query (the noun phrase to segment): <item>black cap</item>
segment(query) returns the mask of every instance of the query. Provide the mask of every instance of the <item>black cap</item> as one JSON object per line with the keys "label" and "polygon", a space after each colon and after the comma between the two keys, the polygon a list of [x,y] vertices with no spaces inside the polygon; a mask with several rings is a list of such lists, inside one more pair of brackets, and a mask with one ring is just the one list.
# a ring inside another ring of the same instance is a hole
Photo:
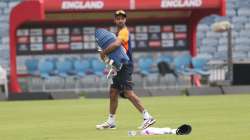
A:
{"label": "black cap", "polygon": [[126,17],[126,12],[123,10],[118,10],[114,13],[115,17],[121,15],[125,17]]}
{"label": "black cap", "polygon": [[191,125],[185,124],[181,125],[181,126],[177,128],[176,133],[178,135],[187,135],[191,133],[192,129]]}

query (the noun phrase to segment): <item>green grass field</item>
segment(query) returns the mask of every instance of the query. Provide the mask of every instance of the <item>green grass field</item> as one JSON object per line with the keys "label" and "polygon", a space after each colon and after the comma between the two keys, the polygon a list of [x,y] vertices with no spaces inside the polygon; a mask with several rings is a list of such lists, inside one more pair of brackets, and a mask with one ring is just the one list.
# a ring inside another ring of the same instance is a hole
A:
{"label": "green grass field", "polygon": [[108,107],[108,99],[90,99],[68,100],[40,101],[28,101],[0,102],[0,139],[3,140],[125,140],[129,139],[136,140],[148,139],[161,140],[249,140],[250,134],[250,95],[221,95],[219,96],[206,96],[200,97],[196,96],[188,97],[181,96],[175,97],[161,97],[141,98],[144,104],[157,120],[155,127],[169,127],[174,128],[184,123],[192,124],[193,130],[191,134],[187,136],[166,135],[150,136],[141,136],[129,137],[127,134],[128,130],[135,130],[140,125],[142,120],[141,116],[128,100],[120,99],[117,115],[117,122],[118,128],[115,130],[105,130],[101,131],[95,129],[95,125],[105,120],[107,115]]}

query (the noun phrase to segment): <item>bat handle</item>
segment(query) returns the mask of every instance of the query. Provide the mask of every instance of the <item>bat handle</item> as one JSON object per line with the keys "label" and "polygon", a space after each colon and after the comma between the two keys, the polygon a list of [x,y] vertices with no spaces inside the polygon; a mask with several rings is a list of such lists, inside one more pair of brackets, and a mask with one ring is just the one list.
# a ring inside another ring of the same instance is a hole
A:
{"label": "bat handle", "polygon": [[97,47],[97,51],[100,52],[102,51],[102,48],[101,47]]}
{"label": "bat handle", "polygon": [[107,79],[108,79],[114,69],[113,70],[112,65],[114,62],[111,58],[108,63],[108,64],[110,67],[110,69],[107,75]]}
{"label": "bat handle", "polygon": [[113,70],[113,68],[111,68],[108,73],[107,75],[107,79],[109,79],[109,77],[111,74]]}

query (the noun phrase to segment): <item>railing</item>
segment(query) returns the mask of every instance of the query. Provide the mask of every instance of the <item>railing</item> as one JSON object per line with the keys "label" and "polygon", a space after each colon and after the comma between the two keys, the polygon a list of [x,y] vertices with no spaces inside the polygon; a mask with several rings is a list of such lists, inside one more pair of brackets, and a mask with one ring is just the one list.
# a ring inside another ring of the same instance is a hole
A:
{"label": "railing", "polygon": [[209,81],[208,81],[209,83],[214,82],[219,82],[227,80],[228,65],[227,65],[225,61],[212,61],[214,62],[209,62],[209,70],[210,72]]}

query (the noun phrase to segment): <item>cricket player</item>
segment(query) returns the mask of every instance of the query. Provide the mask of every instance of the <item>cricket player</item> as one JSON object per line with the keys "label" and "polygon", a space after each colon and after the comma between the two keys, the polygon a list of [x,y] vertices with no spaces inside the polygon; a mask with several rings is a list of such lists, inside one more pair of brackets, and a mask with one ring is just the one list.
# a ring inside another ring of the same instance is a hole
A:
{"label": "cricket player", "polygon": [[119,10],[114,13],[114,22],[118,28],[117,37],[116,41],[112,43],[105,49],[101,52],[100,51],[100,56],[103,61],[105,57],[110,53],[122,45],[124,47],[129,58],[130,59],[128,63],[123,65],[120,71],[118,71],[116,76],[112,79],[113,82],[110,88],[109,94],[110,98],[110,102],[108,119],[104,122],[95,126],[98,129],[115,129],[116,127],[116,123],[115,116],[118,105],[118,97],[119,95],[131,101],[132,103],[136,108],[142,115],[143,120],[142,125],[138,128],[143,129],[147,128],[152,125],[157,121],[149,114],[149,113],[144,107],[138,97],[134,92],[133,89],[133,85],[132,78],[133,68],[132,49],[130,45],[129,35],[129,31],[127,27],[126,26],[126,16],[127,18],[126,12],[122,10]]}

